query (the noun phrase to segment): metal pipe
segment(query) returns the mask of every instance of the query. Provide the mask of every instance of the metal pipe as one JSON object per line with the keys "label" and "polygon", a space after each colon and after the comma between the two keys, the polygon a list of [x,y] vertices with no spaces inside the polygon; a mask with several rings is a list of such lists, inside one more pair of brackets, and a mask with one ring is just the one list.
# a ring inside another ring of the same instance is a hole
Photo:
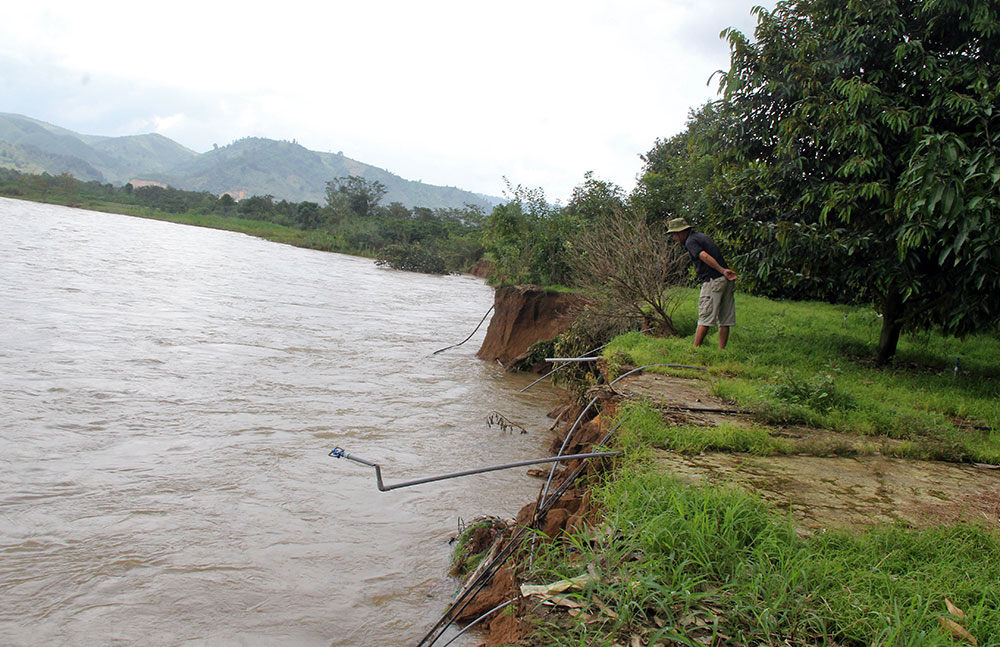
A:
{"label": "metal pipe", "polygon": [[[520,390],[519,393],[522,393],[541,381],[570,364],[561,364],[548,373],[537,379],[530,384]],[[609,342],[600,346],[585,352],[584,356],[601,351],[611,343]],[[644,329],[640,333],[646,332],[650,329]]]}
{"label": "metal pipe", "polygon": [[544,361],[549,362],[584,362],[597,361],[600,357],[588,357],[566,358],[560,358],[553,357],[549,358],[544,358]]}
{"label": "metal pipe", "polygon": [[[600,396],[596,396],[590,401],[580,414],[566,435],[560,447],[558,454],[561,455],[577,427],[591,407],[596,403]],[[633,374],[648,368],[666,366],[662,364],[649,364],[631,370],[623,374],[609,383],[610,387],[622,379]],[[541,492],[540,501],[545,502],[549,487],[553,478],[555,471],[555,465],[553,465],[545,484]],[[537,507],[536,509],[536,520],[537,518]]]}
{"label": "metal pipe", "polygon": [[521,595],[507,601],[497,606],[483,614],[467,625],[447,642],[441,647],[447,647],[452,644],[455,640],[486,618],[497,611],[521,599]]}
{"label": "metal pipe", "polygon": [[546,463],[553,463],[577,459],[597,458],[618,455],[620,451],[588,453],[533,459],[473,469],[437,476],[422,478],[390,485],[383,484],[380,465],[350,454],[338,447],[332,450],[328,455],[337,458],[344,458],[371,467],[375,469],[378,490],[384,492],[400,488],[488,472]]}

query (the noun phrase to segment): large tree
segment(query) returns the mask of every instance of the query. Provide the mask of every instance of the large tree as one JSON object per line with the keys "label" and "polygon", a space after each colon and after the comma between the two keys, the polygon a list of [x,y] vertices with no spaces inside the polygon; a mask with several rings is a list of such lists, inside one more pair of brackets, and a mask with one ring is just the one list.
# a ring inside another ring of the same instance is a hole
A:
{"label": "large tree", "polygon": [[376,180],[368,180],[359,176],[339,177],[326,183],[326,189],[328,206],[334,209],[345,207],[355,215],[361,217],[369,217],[377,214],[380,201],[387,192],[386,185]]}
{"label": "large tree", "polygon": [[640,156],[644,163],[642,175],[630,198],[632,205],[645,212],[650,222],[664,222],[670,218],[683,217],[693,224],[700,226],[705,215],[717,210],[713,203],[718,193],[715,186],[716,177],[715,172],[716,158],[711,149],[712,134],[718,127],[717,107],[710,103],[690,113],[685,130],[667,139],[657,139],[649,152]]}
{"label": "large tree", "polygon": [[722,75],[721,142],[733,195],[731,211],[719,212],[717,224],[745,251],[741,275],[761,290],[776,284],[816,297],[870,299],[884,317],[877,362],[885,363],[893,356],[901,330],[934,327],[959,335],[995,327],[1000,319],[1000,65],[1000,2],[992,0],[784,0],[771,13],[760,9],[754,41],[733,30],[728,32],[732,53],[730,70]]}

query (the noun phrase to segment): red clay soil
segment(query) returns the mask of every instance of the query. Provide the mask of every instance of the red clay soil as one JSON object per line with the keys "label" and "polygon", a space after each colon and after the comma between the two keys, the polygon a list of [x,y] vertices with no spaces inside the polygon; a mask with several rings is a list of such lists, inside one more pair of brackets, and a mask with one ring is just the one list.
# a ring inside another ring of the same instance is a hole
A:
{"label": "red clay soil", "polygon": [[[550,538],[593,522],[597,511],[590,505],[590,490],[586,488],[571,488],[564,493],[539,521],[538,529]],[[457,618],[458,622],[469,622],[498,605],[519,595],[519,581],[514,571],[516,564],[511,562],[499,569],[488,585],[473,599]],[[525,619],[531,615],[537,601],[524,599],[514,604],[513,613],[499,613],[485,624],[484,646],[513,644],[530,634],[530,628]],[[605,433],[600,416],[580,426],[574,436],[573,442],[565,448],[564,453],[579,453],[590,450]],[[537,501],[523,507],[509,530],[532,524]],[[553,480],[553,489],[572,473],[580,463],[579,459],[562,466],[557,471]],[[587,465],[587,472],[602,471],[610,465],[601,461],[595,461]],[[494,541],[505,543],[508,538],[495,526],[493,532]],[[562,440],[557,438],[553,444],[552,452],[556,453]]]}
{"label": "red clay soil", "polygon": [[495,292],[494,314],[481,347],[477,354],[479,358],[489,361],[499,361],[506,369],[527,356],[526,352],[531,345],[539,341],[553,339],[568,328],[573,319],[573,313],[581,301],[579,297],[573,295],[548,291],[536,286],[499,287]]}

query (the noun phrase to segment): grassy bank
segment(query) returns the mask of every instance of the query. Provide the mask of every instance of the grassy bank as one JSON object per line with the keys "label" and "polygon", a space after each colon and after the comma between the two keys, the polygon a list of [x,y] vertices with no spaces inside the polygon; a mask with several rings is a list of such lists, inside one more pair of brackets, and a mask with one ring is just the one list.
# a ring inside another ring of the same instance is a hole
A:
{"label": "grassy bank", "polygon": [[[881,321],[871,309],[811,302],[779,302],[743,295],[738,296],[738,321],[726,349],[720,351],[711,336],[701,348],[693,348],[695,293],[690,291],[676,319],[682,338],[654,338],[633,333],[617,338],[604,352],[611,366],[668,363],[705,366],[714,393],[752,411],[763,424],[801,424],[853,434],[902,440],[892,451],[901,456],[968,462],[1000,463],[1000,341],[996,334],[982,334],[961,340],[930,333],[902,337],[893,366],[875,369],[872,359]],[[657,371],[682,373],[668,369],[651,369]]]}
{"label": "grassy bank", "polygon": [[[537,549],[528,580],[550,581],[590,574],[595,579],[573,597],[581,606],[577,616],[561,613],[539,616],[532,644],[556,646],[671,645],[952,645],[954,628],[949,621],[978,638],[980,644],[1000,645],[1000,535],[981,526],[964,524],[924,530],[884,527],[862,533],[832,532],[801,538],[787,519],[754,496],[733,488],[684,485],[655,469],[635,451],[630,462],[594,492],[594,500],[606,511],[602,524]],[[644,439],[633,429],[626,429],[624,445],[641,445]],[[949,602],[965,614],[949,611]]]}
{"label": "grassy bank", "polygon": [[872,310],[819,303],[779,302],[739,295],[739,323],[726,350],[718,350],[713,336],[703,348],[693,349],[695,292],[690,291],[676,319],[683,337],[662,339],[630,333],[615,339],[603,355],[612,374],[627,367],[663,363],[706,366],[706,373],[663,368],[652,370],[706,380],[713,392],[753,412],[753,424],[672,425],[653,404],[629,401],[618,408],[619,429],[612,442],[625,456],[591,491],[596,521],[546,543],[538,542],[522,560],[524,581],[536,583],[590,576],[584,588],[570,594],[572,610],[538,607],[529,644],[541,646],[710,645],[1000,645],[1000,531],[988,521],[913,528],[897,524],[807,533],[798,528],[789,514],[735,483],[692,485],[664,472],[655,459],[654,448],[693,454],[716,451],[762,456],[800,453],[803,449],[774,434],[776,426],[807,425],[870,439],[880,452],[916,458],[1000,464],[1000,341],[991,333],[960,340],[929,334],[903,337],[893,366],[879,369],[871,362],[881,322]]}

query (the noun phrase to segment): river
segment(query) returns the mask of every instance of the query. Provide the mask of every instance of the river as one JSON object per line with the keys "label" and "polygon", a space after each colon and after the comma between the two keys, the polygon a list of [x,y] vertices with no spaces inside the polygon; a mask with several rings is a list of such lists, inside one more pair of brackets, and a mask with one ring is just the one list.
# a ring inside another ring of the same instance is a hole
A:
{"label": "river", "polygon": [[[516,469],[380,493],[371,468],[327,456],[335,446],[382,465],[387,483],[542,456],[548,440],[546,411],[556,403],[557,393],[545,385],[517,394],[529,380],[474,358],[487,324],[466,344],[433,356],[433,351],[465,339],[492,304],[492,289],[469,276],[438,277],[378,268],[369,260],[290,247],[235,233],[0,198],[0,645],[175,645],[390,646],[415,644],[441,615],[457,584],[446,575],[458,523],[485,513],[511,517],[537,494],[538,483]],[[486,423],[493,410],[522,425],[529,433],[505,432]],[[462,636],[453,645],[474,645],[475,637]]]}

